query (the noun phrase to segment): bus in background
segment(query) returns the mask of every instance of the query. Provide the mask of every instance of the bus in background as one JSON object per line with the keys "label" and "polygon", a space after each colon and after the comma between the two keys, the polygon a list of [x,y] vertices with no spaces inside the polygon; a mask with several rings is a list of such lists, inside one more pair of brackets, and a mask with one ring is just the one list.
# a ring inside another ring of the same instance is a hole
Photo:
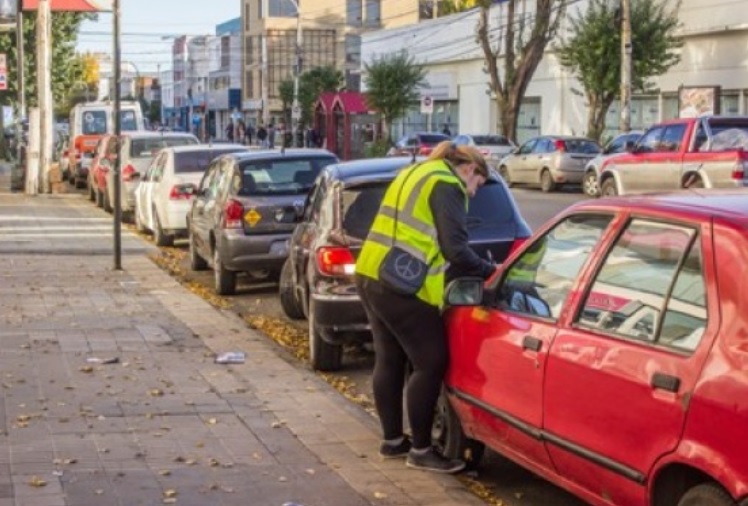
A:
{"label": "bus in background", "polygon": [[[69,165],[69,182],[77,187],[84,187],[87,181],[89,169],[94,156],[96,146],[100,138],[104,135],[114,133],[114,108],[112,102],[90,102],[78,104],[71,109],[69,126],[70,134],[70,146],[68,151]],[[139,131],[145,130],[144,117],[139,103],[133,101],[121,102],[120,124],[122,132]]]}

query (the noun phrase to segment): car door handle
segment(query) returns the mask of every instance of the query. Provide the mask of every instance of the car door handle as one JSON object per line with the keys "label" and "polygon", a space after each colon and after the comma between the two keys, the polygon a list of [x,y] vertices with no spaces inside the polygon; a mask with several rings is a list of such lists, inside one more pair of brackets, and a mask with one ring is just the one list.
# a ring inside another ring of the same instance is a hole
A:
{"label": "car door handle", "polygon": [[535,338],[531,336],[524,336],[522,345],[523,349],[538,352],[542,349],[542,344],[543,344],[542,340]]}
{"label": "car door handle", "polygon": [[681,382],[680,378],[674,376],[661,373],[654,373],[652,377],[651,384],[653,388],[671,392],[676,393],[679,391],[680,384]]}

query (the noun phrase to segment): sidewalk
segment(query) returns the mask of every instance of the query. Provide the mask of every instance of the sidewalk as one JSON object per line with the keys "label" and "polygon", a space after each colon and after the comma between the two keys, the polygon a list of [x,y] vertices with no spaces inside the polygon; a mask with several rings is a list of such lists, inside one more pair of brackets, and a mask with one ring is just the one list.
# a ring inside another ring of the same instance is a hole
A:
{"label": "sidewalk", "polygon": [[[9,193],[0,167],[0,439],[0,506],[125,506],[170,504],[204,506],[280,506],[289,501],[305,506],[412,505],[483,505],[454,478],[407,469],[402,461],[382,461],[377,457],[378,435],[377,421],[343,398],[318,377],[290,360],[268,339],[251,330],[237,316],[216,309],[184,289],[146,257],[153,247],[125,230],[122,243],[124,271],[112,271],[112,218],[77,195],[27,197]],[[247,363],[232,366],[214,364],[213,354],[226,351],[246,351]],[[88,357],[120,359],[114,364],[87,363]]]}

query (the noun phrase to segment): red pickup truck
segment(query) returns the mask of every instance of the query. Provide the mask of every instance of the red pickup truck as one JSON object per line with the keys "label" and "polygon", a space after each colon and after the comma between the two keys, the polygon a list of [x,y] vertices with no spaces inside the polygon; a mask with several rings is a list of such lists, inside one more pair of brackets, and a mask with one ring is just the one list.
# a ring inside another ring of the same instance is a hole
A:
{"label": "red pickup truck", "polygon": [[602,195],[619,195],[657,191],[666,191],[684,188],[730,188],[748,186],[748,117],[705,116],[707,117],[676,119],[653,126],[642,135],[638,142],[625,153],[606,160],[600,169],[599,182]]}

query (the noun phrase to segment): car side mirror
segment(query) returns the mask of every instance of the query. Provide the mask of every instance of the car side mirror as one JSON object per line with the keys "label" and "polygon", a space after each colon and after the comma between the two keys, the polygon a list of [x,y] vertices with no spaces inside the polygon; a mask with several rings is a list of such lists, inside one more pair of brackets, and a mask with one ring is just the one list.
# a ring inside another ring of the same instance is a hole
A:
{"label": "car side mirror", "polygon": [[480,278],[458,278],[450,282],[446,290],[445,298],[448,305],[453,307],[482,305],[484,301],[484,280]]}

